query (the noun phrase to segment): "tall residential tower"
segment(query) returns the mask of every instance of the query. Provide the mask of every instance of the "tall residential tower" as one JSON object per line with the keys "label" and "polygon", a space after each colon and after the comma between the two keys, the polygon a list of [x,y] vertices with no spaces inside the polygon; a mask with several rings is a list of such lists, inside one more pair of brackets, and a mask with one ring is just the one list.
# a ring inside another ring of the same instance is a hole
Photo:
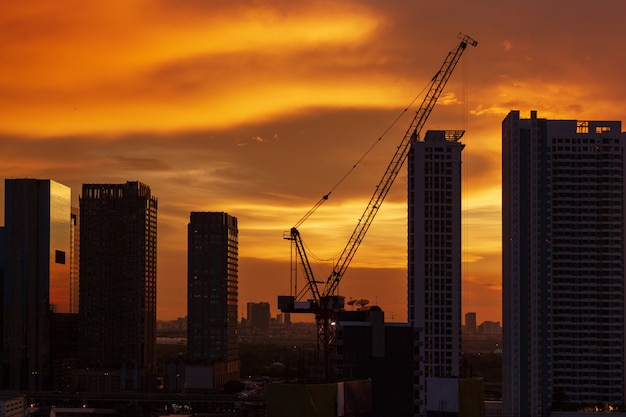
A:
{"label": "tall residential tower", "polygon": [[150,389],[151,375],[156,365],[156,299],[157,235],[157,199],[151,193],[150,187],[139,182],[128,182],[124,184],[84,184],[80,198],[80,316],[82,336],[84,343],[81,349],[82,366],[114,370],[122,369],[120,381],[114,384],[115,389],[125,390]]}
{"label": "tall residential tower", "polygon": [[408,177],[408,319],[414,330],[414,345],[416,354],[414,359],[415,415],[425,414],[427,390],[426,377],[460,377],[461,368],[461,153],[465,145],[459,141],[464,131],[428,131],[423,141],[414,143],[409,156]]}
{"label": "tall residential tower", "polygon": [[188,360],[190,364],[205,365],[214,365],[215,385],[219,386],[228,380],[239,378],[239,363],[237,343],[238,281],[238,235],[237,218],[222,212],[191,212],[188,228]]}
{"label": "tall residential tower", "polygon": [[538,118],[536,111],[531,111],[529,119],[521,119],[519,111],[511,111],[502,123],[503,291],[503,414],[508,415],[549,416],[552,411],[604,404],[608,407],[624,403],[625,303],[624,264],[625,191],[624,170],[624,135],[619,121],[548,120]]}

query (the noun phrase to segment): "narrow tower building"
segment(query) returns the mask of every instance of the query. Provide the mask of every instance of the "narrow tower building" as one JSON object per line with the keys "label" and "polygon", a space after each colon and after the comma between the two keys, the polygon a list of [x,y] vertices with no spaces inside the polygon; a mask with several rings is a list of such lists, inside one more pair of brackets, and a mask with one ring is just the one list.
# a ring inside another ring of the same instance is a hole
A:
{"label": "narrow tower building", "polygon": [[237,327],[238,297],[238,233],[237,218],[222,212],[191,212],[188,229],[188,363],[199,365],[213,365],[215,385],[217,388],[228,380],[239,379],[239,368]]}
{"label": "narrow tower building", "polygon": [[464,131],[428,131],[423,141],[415,142],[409,154],[408,178],[408,319],[414,330],[414,415],[425,415],[426,398],[428,394],[427,377],[461,377],[461,335],[462,331],[461,304],[461,153],[465,145],[459,141]]}

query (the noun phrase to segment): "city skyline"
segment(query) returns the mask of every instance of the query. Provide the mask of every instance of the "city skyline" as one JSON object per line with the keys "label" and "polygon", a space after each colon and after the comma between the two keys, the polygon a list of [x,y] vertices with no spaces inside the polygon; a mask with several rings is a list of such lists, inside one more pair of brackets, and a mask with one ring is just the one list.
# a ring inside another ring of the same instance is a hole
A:
{"label": "city skyline", "polygon": [[[157,297],[158,319],[172,319],[186,315],[186,225],[191,211],[225,211],[239,219],[239,311],[249,302],[267,301],[276,315],[276,296],[289,293],[290,247],[282,237],[321,197],[332,190],[329,201],[300,228],[304,241],[318,257],[332,260],[343,248],[411,117],[401,119],[339,188],[332,189],[429,81],[448,52],[458,43],[457,32],[466,33],[479,42],[460,62],[424,129],[466,129],[463,163],[463,313],[477,311],[477,321],[501,321],[501,122],[512,108],[527,116],[532,109],[551,119],[624,120],[626,106],[620,101],[626,93],[620,71],[626,60],[614,44],[626,34],[620,18],[626,6],[618,1],[569,3],[568,9],[532,0],[520,6],[493,1],[472,5],[457,0],[440,4],[412,2],[275,2],[271,4],[188,1],[169,3],[115,2],[78,7],[67,1],[2,4],[0,18],[5,42],[0,47],[8,64],[0,68],[0,109],[4,115],[0,130],[0,174],[4,178],[48,178],[72,187],[72,205],[77,207],[81,184],[142,181],[159,197]],[[405,165],[340,285],[340,295],[381,305],[388,319],[406,322],[406,240],[407,194]],[[333,265],[327,260],[319,271],[329,271]],[[602,21],[593,31],[580,30]],[[593,4],[593,15],[584,11]]]}

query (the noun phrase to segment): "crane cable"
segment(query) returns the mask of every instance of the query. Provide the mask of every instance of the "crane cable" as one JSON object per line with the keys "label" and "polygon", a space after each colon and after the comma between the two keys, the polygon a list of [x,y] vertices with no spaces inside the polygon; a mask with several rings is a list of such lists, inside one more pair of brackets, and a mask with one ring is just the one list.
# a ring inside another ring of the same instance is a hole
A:
{"label": "crane cable", "polygon": [[327,194],[323,195],[311,209],[292,227],[296,228],[300,227],[324,202],[328,200],[332,192],[340,186],[344,181],[357,167],[383,138],[390,131],[409,109],[418,99],[430,85],[433,82],[431,81],[421,90],[409,104],[393,121],[373,143],[357,161],[340,179],[331,189]]}

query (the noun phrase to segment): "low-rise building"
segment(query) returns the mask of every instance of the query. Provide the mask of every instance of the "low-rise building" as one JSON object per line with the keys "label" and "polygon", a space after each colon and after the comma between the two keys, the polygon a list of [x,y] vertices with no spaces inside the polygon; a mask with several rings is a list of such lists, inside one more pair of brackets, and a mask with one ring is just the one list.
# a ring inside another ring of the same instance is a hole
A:
{"label": "low-rise building", "polygon": [[413,371],[411,366],[413,359],[413,328],[406,323],[385,323],[383,311],[375,305],[363,309],[338,313],[336,320],[337,345],[336,368],[337,377],[346,380],[371,380],[372,404],[372,414],[379,417],[394,417],[413,414]]}

